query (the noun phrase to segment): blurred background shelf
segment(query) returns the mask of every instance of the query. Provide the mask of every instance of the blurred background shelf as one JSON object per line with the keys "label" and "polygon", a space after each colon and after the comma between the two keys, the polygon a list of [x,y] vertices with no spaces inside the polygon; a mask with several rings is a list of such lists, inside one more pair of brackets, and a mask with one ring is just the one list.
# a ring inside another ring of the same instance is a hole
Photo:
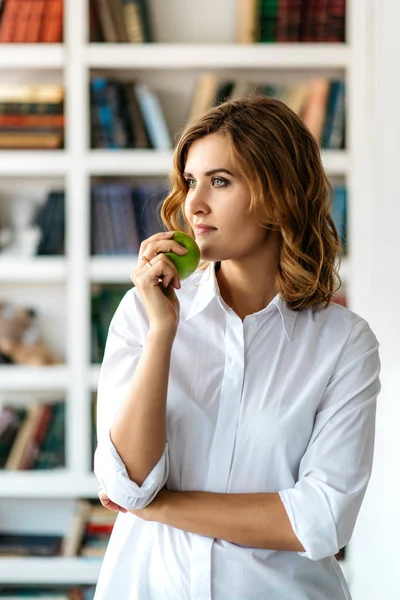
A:
{"label": "blurred background shelf", "polygon": [[92,472],[85,475],[80,475],[61,469],[45,471],[36,470],[30,471],[14,471],[0,470],[0,487],[2,497],[7,498],[97,498],[98,483]]}
{"label": "blurred background shelf", "polygon": [[304,44],[252,44],[248,45],[228,44],[156,44],[89,44],[84,49],[84,60],[86,65],[91,68],[180,69],[260,69],[299,69],[331,68],[344,69],[349,65],[351,50],[346,44]]}
{"label": "blurred background shelf", "polygon": [[0,584],[8,584],[16,581],[20,584],[92,584],[96,583],[100,570],[102,559],[91,560],[87,560],[79,558],[62,558],[54,557],[48,558],[28,557],[26,558],[2,558],[0,561]]}
{"label": "blurred background shelf", "polygon": [[0,283],[60,283],[65,281],[66,273],[66,263],[64,258],[56,257],[28,257],[24,258],[14,257],[5,257],[0,254]]}
{"label": "blurred background shelf", "polygon": [[65,49],[63,44],[18,44],[14,43],[10,44],[6,44],[2,43],[0,47],[0,68],[4,68],[11,69],[15,68],[28,69],[60,69],[64,67],[65,63]]}
{"label": "blurred background shelf", "polygon": [[[69,369],[65,366],[36,366],[14,365],[8,366],[0,365],[0,391],[4,390],[11,391],[35,391],[58,390],[63,390],[67,387],[69,379]],[[0,485],[1,494],[4,492]]]}
{"label": "blurred background shelf", "polygon": [[[14,151],[0,150],[0,176],[32,176],[41,177],[39,176],[65,175],[67,168],[67,153],[63,150],[53,150],[49,151],[45,150],[16,150]],[[0,57],[2,50],[1,45],[0,48]]]}

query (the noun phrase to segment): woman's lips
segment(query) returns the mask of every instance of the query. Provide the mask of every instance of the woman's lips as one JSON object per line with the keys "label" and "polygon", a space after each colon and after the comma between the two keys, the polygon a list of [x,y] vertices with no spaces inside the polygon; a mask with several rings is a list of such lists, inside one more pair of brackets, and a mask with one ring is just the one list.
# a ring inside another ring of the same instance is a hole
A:
{"label": "woman's lips", "polygon": [[198,227],[194,227],[194,233],[197,235],[203,235],[211,233],[211,232],[216,230],[216,228],[204,226],[196,226]]}

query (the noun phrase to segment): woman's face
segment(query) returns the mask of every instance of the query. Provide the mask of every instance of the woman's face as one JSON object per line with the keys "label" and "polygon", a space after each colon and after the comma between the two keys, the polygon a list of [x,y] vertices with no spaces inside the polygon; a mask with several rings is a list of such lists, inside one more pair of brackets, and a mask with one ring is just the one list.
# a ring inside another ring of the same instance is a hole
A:
{"label": "woman's face", "polygon": [[[184,175],[189,187],[184,208],[185,214],[195,234],[195,238],[200,248],[202,259],[215,261],[236,260],[252,256],[260,251],[267,235],[266,230],[258,224],[254,216],[247,213],[250,203],[250,188],[248,183],[234,168],[229,158],[229,148],[227,140],[219,134],[211,134],[196,141],[190,146],[185,166]],[[208,230],[198,229],[201,224],[213,228]]]}

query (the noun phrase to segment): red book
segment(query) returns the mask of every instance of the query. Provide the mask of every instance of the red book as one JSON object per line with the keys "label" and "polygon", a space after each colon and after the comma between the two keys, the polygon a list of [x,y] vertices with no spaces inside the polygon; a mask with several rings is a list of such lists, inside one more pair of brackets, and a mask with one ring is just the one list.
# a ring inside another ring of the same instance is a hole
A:
{"label": "red book", "polygon": [[103,523],[105,524],[95,523],[89,522],[86,527],[86,533],[91,535],[102,534],[111,534],[114,525],[113,523],[107,524]]}
{"label": "red book", "polygon": [[49,115],[27,114],[0,114],[0,127],[3,128],[11,127],[36,128],[60,128],[64,127],[64,115]]}
{"label": "red book", "polygon": [[28,43],[36,43],[40,41],[40,32],[46,4],[46,0],[31,0],[32,6],[29,17],[28,24],[25,41]]}
{"label": "red book", "polygon": [[31,0],[20,0],[18,11],[16,18],[16,24],[13,33],[13,37],[12,41],[16,43],[21,43],[25,42],[27,32],[28,22],[31,10]]}
{"label": "red book", "polygon": [[13,41],[13,35],[17,22],[17,15],[19,8],[20,3],[24,0],[7,0],[4,8],[0,26],[0,43],[9,43]]}
{"label": "red book", "polygon": [[40,35],[40,42],[47,43],[58,43],[62,41],[63,27],[63,0],[46,0],[45,10]]}

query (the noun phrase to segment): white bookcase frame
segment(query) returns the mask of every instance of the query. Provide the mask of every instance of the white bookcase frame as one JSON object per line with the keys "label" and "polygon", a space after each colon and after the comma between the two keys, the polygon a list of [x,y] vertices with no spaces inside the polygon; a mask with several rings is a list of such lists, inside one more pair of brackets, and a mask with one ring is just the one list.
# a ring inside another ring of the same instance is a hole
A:
{"label": "white bookcase frame", "polygon": [[[91,69],[138,69],[191,70],[195,73],[204,70],[267,70],[278,72],[283,69],[343,72],[347,87],[347,149],[343,151],[325,151],[322,156],[328,175],[343,177],[349,189],[348,223],[349,259],[343,264],[350,309],[359,312],[366,289],[360,274],[364,261],[363,239],[372,226],[362,198],[365,187],[365,133],[368,116],[367,67],[368,19],[364,0],[347,0],[347,44],[293,44],[240,46],[233,44],[154,44],[142,46],[87,43],[88,19],[85,1],[66,0],[64,31],[65,43],[53,45],[0,45],[0,69],[60,69],[66,88],[66,149],[58,151],[0,151],[0,177],[43,177],[57,175],[65,178],[66,201],[66,257],[0,260],[0,281],[30,284],[54,283],[66,286],[66,364],[61,366],[36,369],[25,367],[1,367],[0,390],[34,390],[65,389],[67,405],[67,469],[52,473],[28,472],[0,472],[0,498],[62,498],[95,497],[97,492],[96,480],[91,473],[90,425],[90,394],[96,387],[99,367],[90,365],[90,286],[92,282],[129,282],[129,274],[135,263],[134,259],[90,258],[90,179],[96,175],[166,175],[170,169],[172,153],[147,150],[118,151],[90,150],[89,83]],[[77,559],[2,559],[0,563],[0,583],[44,582],[87,583],[97,581],[98,565],[88,565]],[[351,582],[351,553],[344,566]]]}

